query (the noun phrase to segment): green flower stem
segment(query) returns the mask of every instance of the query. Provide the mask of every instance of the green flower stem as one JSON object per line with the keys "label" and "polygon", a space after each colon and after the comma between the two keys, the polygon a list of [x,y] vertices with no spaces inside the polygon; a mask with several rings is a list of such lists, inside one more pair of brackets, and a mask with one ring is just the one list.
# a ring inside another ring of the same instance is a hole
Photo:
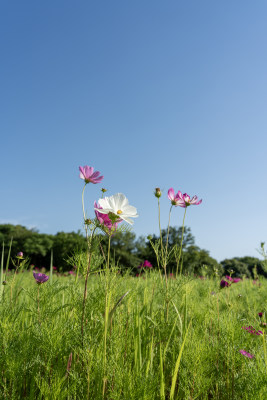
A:
{"label": "green flower stem", "polygon": [[169,213],[169,219],[168,223],[167,236],[166,242],[165,261],[165,267],[167,263],[168,245],[169,233],[170,225],[170,221],[171,213],[173,205],[171,205]]}
{"label": "green flower stem", "polygon": [[108,237],[109,237],[108,242],[108,247],[107,262],[107,270],[109,270],[110,256],[110,248],[111,238],[111,234],[109,234]]}
{"label": "green flower stem", "polygon": [[85,224],[86,218],[86,217],[84,205],[84,191],[86,186],[86,182],[85,184],[82,191],[82,203],[83,213],[85,228],[87,242],[88,240],[88,228],[86,222]]}
{"label": "green flower stem", "polygon": [[159,226],[160,236],[161,246],[162,260],[164,263],[164,253],[163,246],[162,233],[161,229],[160,214],[160,201],[158,197],[158,212]]}
{"label": "green flower stem", "polygon": [[[181,256],[182,252],[183,237],[184,233],[184,225],[186,213],[187,208],[186,206],[183,219],[182,232],[181,242],[179,255],[177,263],[177,269],[176,274],[178,277],[178,270]],[[180,277],[182,273],[182,268],[181,266],[180,273]]]}

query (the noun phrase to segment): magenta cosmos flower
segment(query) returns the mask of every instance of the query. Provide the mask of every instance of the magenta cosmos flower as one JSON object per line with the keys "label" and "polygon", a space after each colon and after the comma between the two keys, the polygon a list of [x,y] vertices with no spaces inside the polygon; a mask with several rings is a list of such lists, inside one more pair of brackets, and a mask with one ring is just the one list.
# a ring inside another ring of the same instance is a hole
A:
{"label": "magenta cosmos flower", "polygon": [[137,268],[139,269],[146,268],[152,268],[152,264],[147,260],[144,261],[144,262],[140,264]]}
{"label": "magenta cosmos flower", "polygon": [[174,189],[172,188],[171,187],[168,191],[168,197],[171,202],[171,204],[175,206],[179,206],[183,207],[184,202],[183,201],[179,196],[179,192],[175,195]]}
{"label": "magenta cosmos flower", "polygon": [[177,204],[181,207],[185,208],[191,205],[198,205],[202,203],[202,199],[200,200],[198,200],[198,198],[196,195],[192,197],[192,200],[190,197],[187,193],[182,194],[181,191],[178,191],[177,195],[180,200],[179,204]]}
{"label": "magenta cosmos flower", "polygon": [[37,284],[41,284],[46,282],[49,278],[50,277],[42,273],[37,273],[33,272],[33,275],[37,283]]}
{"label": "magenta cosmos flower", "polygon": [[110,219],[108,214],[103,214],[98,211],[96,211],[102,209],[102,208],[95,200],[94,204],[95,214],[100,224],[103,225],[111,231],[112,227],[115,231],[117,228],[119,223],[123,221],[122,219],[117,219],[115,223],[112,223],[111,219]]}
{"label": "magenta cosmos flower", "polygon": [[80,178],[84,180],[86,184],[90,183],[90,182],[94,184],[101,182],[104,177],[103,176],[99,176],[101,172],[97,171],[94,172],[94,168],[86,165],[86,166],[83,167],[79,166],[80,174]]}
{"label": "magenta cosmos flower", "polygon": [[233,283],[238,283],[239,282],[243,280],[240,278],[234,278],[233,281]]}
{"label": "magenta cosmos flower", "polygon": [[246,326],[241,328],[245,330],[249,333],[253,335],[262,335],[263,333],[263,332],[259,330],[260,331],[256,331],[252,326]]}
{"label": "magenta cosmos flower", "polygon": [[255,356],[249,353],[244,350],[239,350],[240,353],[246,357],[250,358],[251,359],[255,357]]}
{"label": "magenta cosmos flower", "polygon": [[220,287],[222,288],[231,286],[230,285],[230,283],[226,281],[223,279],[222,279],[220,283]]}

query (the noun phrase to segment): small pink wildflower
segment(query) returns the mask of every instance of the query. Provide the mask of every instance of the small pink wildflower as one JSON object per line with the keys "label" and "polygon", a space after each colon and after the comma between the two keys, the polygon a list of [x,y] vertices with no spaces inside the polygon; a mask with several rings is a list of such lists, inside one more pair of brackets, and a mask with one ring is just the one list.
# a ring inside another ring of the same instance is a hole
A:
{"label": "small pink wildflower", "polygon": [[179,206],[183,207],[184,202],[180,198],[178,194],[179,192],[175,195],[174,189],[172,188],[171,187],[168,191],[168,197],[171,202],[171,204],[175,206]]}
{"label": "small pink wildflower", "polygon": [[80,174],[80,178],[84,180],[86,184],[90,183],[90,182],[94,184],[101,182],[104,177],[103,176],[99,176],[101,172],[97,171],[94,172],[94,168],[86,165],[86,166],[83,167],[79,166]]}
{"label": "small pink wildflower", "polygon": [[177,194],[180,200],[179,204],[177,204],[181,207],[185,208],[191,205],[198,205],[202,203],[202,199],[200,200],[198,200],[198,198],[196,195],[192,197],[192,200],[190,197],[187,193],[182,194],[179,190]]}
{"label": "small pink wildflower", "polygon": [[41,284],[46,282],[49,278],[50,277],[42,273],[37,273],[33,272],[33,275],[37,283],[37,284]]}
{"label": "small pink wildflower", "polygon": [[261,312],[259,312],[258,315],[261,319],[263,315],[263,313]]}
{"label": "small pink wildflower", "polygon": [[230,281],[233,281],[233,278],[231,276],[227,275],[225,277],[228,281],[232,282]]}
{"label": "small pink wildflower", "polygon": [[152,264],[147,260],[144,261],[144,262],[140,264],[137,268],[139,269],[144,268],[152,268]]}
{"label": "small pink wildflower", "polygon": [[220,283],[220,287],[222,288],[231,286],[230,285],[230,283],[226,281],[223,279],[222,279]]}
{"label": "small pink wildflower", "polygon": [[233,281],[233,283],[238,283],[239,282],[243,280],[240,278],[234,278]]}
{"label": "small pink wildflower", "polygon": [[251,326],[246,326],[241,328],[245,330],[249,333],[253,335],[261,335],[264,333],[261,331],[257,331]]}
{"label": "small pink wildflower", "polygon": [[244,350],[239,350],[240,353],[246,357],[250,358],[251,359],[255,357],[255,356],[249,353]]}

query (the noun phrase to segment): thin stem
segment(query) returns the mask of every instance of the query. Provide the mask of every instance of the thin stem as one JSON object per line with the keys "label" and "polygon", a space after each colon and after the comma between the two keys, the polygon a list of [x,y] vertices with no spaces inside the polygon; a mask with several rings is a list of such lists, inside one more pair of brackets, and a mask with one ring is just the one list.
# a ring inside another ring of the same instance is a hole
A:
{"label": "thin stem", "polygon": [[86,222],[86,217],[84,205],[84,191],[86,186],[86,182],[85,184],[82,191],[82,203],[83,213],[85,228],[86,236],[87,242],[88,240],[88,230]]}
{"label": "thin stem", "polygon": [[158,213],[159,225],[160,237],[161,245],[162,261],[164,262],[163,244],[162,235],[161,227],[160,218],[160,201],[158,197]]}
{"label": "thin stem", "polygon": [[[186,213],[187,208],[186,206],[183,219],[182,232],[181,242],[179,255],[177,263],[177,268],[176,275],[178,275],[178,269],[179,265],[182,252],[183,237],[184,233],[184,225]],[[182,273],[182,268],[181,266],[180,273],[180,277]]]}
{"label": "thin stem", "polygon": [[108,244],[108,248],[107,263],[107,270],[109,270],[110,256],[110,248],[111,238],[111,234],[109,234]]}
{"label": "thin stem", "polygon": [[170,221],[171,213],[173,205],[171,205],[169,213],[168,229],[167,232],[166,247],[165,263],[165,265],[167,264],[167,260],[168,248],[169,230],[170,226]]}

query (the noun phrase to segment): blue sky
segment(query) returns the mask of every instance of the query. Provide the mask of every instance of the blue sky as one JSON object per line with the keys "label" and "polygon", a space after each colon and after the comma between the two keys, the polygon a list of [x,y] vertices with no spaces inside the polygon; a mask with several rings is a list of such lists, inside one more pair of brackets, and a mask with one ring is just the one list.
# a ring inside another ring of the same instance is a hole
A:
{"label": "blue sky", "polygon": [[[154,187],[162,188],[162,225],[166,228],[169,208],[167,192],[170,187],[203,198],[203,204],[187,209],[186,225],[190,226],[198,246],[207,250],[219,261],[236,256],[259,256],[256,250],[266,239],[267,215],[266,211],[267,129],[267,3],[263,0],[255,2],[240,0],[215,2],[211,0],[173,1],[79,1],[59,0],[55,2],[17,1],[9,0],[0,3],[0,44],[1,52],[0,75],[0,128],[1,136],[0,177],[0,223],[14,223],[37,228],[40,232],[49,233],[77,231],[82,228],[81,194],[83,183],[79,178],[78,166],[87,164],[94,167],[104,175],[103,185],[87,185],[85,197],[87,213],[93,215],[93,201],[99,198],[101,186],[108,189],[107,196],[121,191],[137,209],[140,216],[135,221],[133,229],[137,236],[158,233],[157,202],[153,195]],[[183,209],[177,207],[172,214],[172,225],[182,225]]]}

